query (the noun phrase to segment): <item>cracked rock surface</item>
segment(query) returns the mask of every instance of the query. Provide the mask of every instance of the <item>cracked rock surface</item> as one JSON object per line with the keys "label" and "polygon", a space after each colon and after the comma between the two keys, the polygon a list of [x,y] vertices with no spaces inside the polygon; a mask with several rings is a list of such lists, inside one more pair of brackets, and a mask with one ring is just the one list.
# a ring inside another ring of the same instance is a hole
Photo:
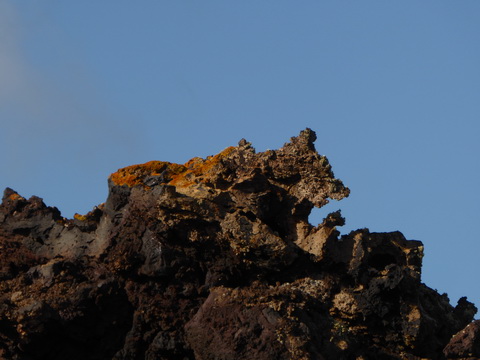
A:
{"label": "cracked rock surface", "polygon": [[109,176],[109,198],[89,213],[65,220],[56,208],[46,206],[38,196],[26,199],[11,189],[5,189],[0,211],[0,358],[18,360],[55,359],[196,359],[200,360],[229,359],[443,359],[478,358],[480,354],[479,322],[472,322],[476,307],[463,297],[454,308],[446,295],[439,294],[421,282],[423,247],[421,241],[407,240],[400,232],[376,233],[363,229],[340,236],[336,227],[345,223],[339,211],[329,214],[319,226],[309,225],[308,218],[312,207],[322,207],[331,199],[340,200],[348,196],[349,190],[334,176],[327,158],[318,154],[314,147],[315,133],[307,128],[278,150],[257,153],[247,140],[205,159],[195,158],[184,164],[154,161],[121,169]]}

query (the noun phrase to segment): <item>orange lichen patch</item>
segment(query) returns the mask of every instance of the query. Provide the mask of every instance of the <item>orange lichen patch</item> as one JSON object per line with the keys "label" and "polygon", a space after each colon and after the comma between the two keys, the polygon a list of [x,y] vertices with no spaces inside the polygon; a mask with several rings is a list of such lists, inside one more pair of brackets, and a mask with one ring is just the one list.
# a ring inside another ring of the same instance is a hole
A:
{"label": "orange lichen patch", "polygon": [[81,221],[85,221],[87,220],[87,216],[78,214],[79,213],[75,213],[74,216],[75,219]]}
{"label": "orange lichen patch", "polygon": [[168,178],[181,172],[185,171],[185,166],[168,162],[156,161],[151,161],[144,164],[134,165],[123,168],[110,175],[110,179],[118,186],[126,185],[131,187],[143,183],[143,179],[147,176],[158,176],[164,174],[166,178]]}
{"label": "orange lichen patch", "polygon": [[169,184],[171,185],[183,187],[190,186],[195,184],[194,178],[206,175],[219,164],[222,160],[230,155],[236,148],[232,146],[225,149],[217,155],[207,157],[206,159],[202,159],[197,157],[193,158],[184,164],[186,171],[180,173],[176,175],[172,176],[172,179]]}
{"label": "orange lichen patch", "polygon": [[23,197],[16,193],[11,194],[8,198],[9,198],[9,200],[13,201],[21,199],[23,199]]}
{"label": "orange lichen patch", "polygon": [[195,184],[195,181],[189,180],[186,179],[184,175],[185,174],[178,174],[180,175],[173,176],[172,180],[169,183],[169,185],[172,185],[176,187],[186,187],[191,186]]}
{"label": "orange lichen patch", "polygon": [[223,151],[216,155],[207,157],[203,163],[199,163],[199,162],[193,164],[192,171],[195,175],[202,175],[206,174],[213,168],[218,164],[222,161],[221,160],[225,158],[232,153],[235,149],[236,148],[232,146],[223,150]]}
{"label": "orange lichen patch", "polygon": [[143,184],[143,180],[148,176],[155,176],[164,175],[164,183],[175,186],[184,187],[190,186],[196,183],[195,178],[206,175],[220,163],[225,158],[233,152],[236,148],[232,146],[227,148],[218,154],[204,159],[196,157],[190,160],[183,165],[168,162],[156,161],[151,161],[144,164],[134,165],[123,168],[110,175],[110,179],[114,184],[120,186],[125,185],[132,187],[136,185]]}

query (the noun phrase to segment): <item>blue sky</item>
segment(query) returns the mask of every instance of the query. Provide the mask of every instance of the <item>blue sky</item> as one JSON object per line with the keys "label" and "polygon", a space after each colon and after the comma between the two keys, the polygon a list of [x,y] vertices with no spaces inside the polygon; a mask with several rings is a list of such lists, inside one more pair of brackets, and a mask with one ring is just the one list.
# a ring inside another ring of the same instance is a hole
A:
{"label": "blue sky", "polygon": [[106,199],[108,175],[121,167],[154,159],[183,163],[191,157],[212,155],[246,137],[260,151],[277,148],[308,126],[318,133],[317,150],[329,158],[335,172],[352,190],[351,196],[312,213],[312,222],[318,222],[330,211],[341,209],[348,222],[341,232],[367,227],[372,231],[402,231],[407,238],[421,240],[425,245],[423,280],[429,286],[449,294],[453,304],[463,294],[480,306],[480,288],[472,286],[480,272],[476,265],[480,248],[478,225],[480,221],[480,164],[476,157],[480,154],[480,1],[467,1],[267,1],[143,1],[141,5],[119,0],[65,2],[53,1],[0,0],[0,168],[0,187],[12,187],[24,196],[39,195],[50,206],[57,206],[66,217],[86,212]]}

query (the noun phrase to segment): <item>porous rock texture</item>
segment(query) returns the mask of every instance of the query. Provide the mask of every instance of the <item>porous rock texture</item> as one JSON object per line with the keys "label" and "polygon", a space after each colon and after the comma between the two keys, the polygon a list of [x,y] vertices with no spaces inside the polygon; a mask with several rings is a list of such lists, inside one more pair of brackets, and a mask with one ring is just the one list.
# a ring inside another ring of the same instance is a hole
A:
{"label": "porous rock texture", "polygon": [[363,228],[341,237],[335,227],[345,224],[340,212],[331,213],[316,227],[307,222],[311,209],[348,196],[349,190],[334,176],[327,158],[318,154],[314,148],[315,133],[308,128],[278,150],[257,153],[246,140],[206,159],[195,158],[183,165],[156,161],[124,168],[109,176],[109,199],[87,214],[65,219],[55,207],[47,207],[39,197],[26,199],[10,189],[5,190],[0,211],[0,358],[18,360],[55,359],[196,359],[200,360],[269,359],[442,359],[475,358],[480,356],[477,322],[471,323],[477,308],[463,297],[454,308],[447,298],[421,283],[422,242],[405,239],[401,232],[375,233]]}

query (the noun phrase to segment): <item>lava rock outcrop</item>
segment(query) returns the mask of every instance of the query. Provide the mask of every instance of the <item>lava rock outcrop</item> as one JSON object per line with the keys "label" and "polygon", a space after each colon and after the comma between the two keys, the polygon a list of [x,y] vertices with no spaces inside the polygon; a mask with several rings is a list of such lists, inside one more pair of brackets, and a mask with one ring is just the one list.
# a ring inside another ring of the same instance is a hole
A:
{"label": "lava rock outcrop", "polygon": [[278,150],[257,153],[246,140],[206,159],[195,158],[183,165],[157,161],[122,168],[109,177],[109,199],[87,214],[65,220],[56,208],[46,206],[38,196],[26,199],[10,189],[5,190],[0,210],[0,358],[13,360],[62,359],[195,359],[199,360],[258,359],[442,359],[475,358],[480,356],[477,322],[471,322],[477,309],[463,297],[454,308],[447,298],[421,283],[422,242],[405,239],[400,232],[374,233],[364,228],[341,237],[335,227],[345,224],[340,212],[331,213],[316,227],[307,222],[311,209],[348,196],[349,190],[334,176],[327,158],[318,154],[314,147],[315,133],[308,128]]}

